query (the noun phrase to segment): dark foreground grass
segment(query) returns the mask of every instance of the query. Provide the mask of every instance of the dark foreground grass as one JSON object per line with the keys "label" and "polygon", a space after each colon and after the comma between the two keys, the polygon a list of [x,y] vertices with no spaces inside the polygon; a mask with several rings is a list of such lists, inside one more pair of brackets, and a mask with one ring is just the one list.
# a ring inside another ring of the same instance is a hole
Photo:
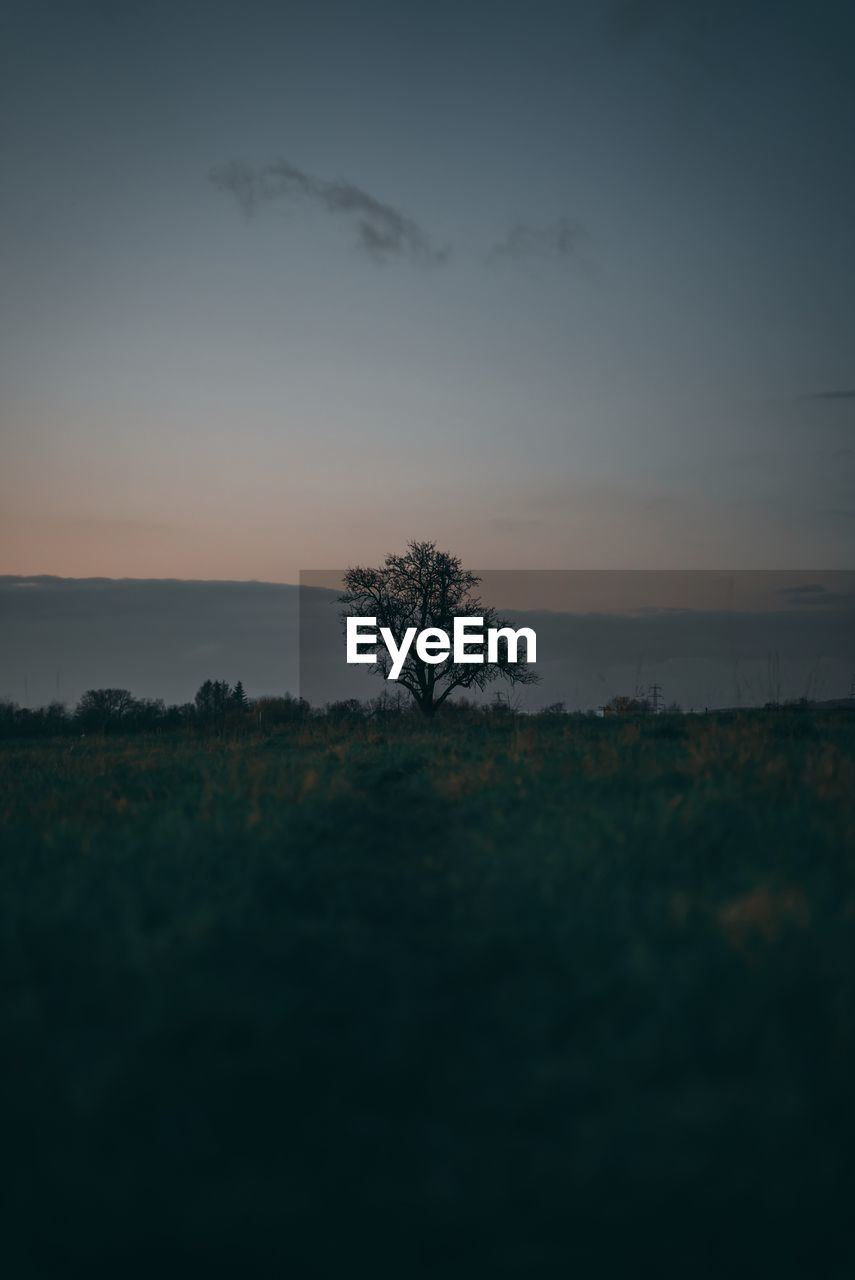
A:
{"label": "dark foreground grass", "polygon": [[270,737],[232,741],[175,738],[5,744],[1,748],[2,1159],[9,1175],[0,1252],[9,1276],[200,1275],[456,1277],[650,1275],[849,1276],[855,1110],[855,719],[832,712],[607,722],[571,720],[339,727],[317,722]]}

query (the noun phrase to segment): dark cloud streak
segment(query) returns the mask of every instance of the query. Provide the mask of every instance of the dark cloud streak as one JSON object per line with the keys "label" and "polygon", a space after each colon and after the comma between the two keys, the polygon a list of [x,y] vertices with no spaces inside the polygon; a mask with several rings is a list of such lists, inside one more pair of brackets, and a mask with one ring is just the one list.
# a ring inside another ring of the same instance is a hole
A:
{"label": "dark cloud streak", "polygon": [[519,223],[512,227],[505,239],[494,246],[488,256],[488,262],[495,263],[503,261],[542,258],[552,259],[569,257],[574,254],[586,236],[581,224],[568,218],[563,218],[554,223],[540,227]]}
{"label": "dark cloud streak", "polygon": [[426,231],[416,222],[394,207],[376,198],[356,185],[347,182],[323,180],[281,160],[257,170],[237,161],[212,169],[210,177],[214,186],[233,195],[247,215],[252,215],[260,205],[279,200],[301,199],[313,203],[325,212],[349,218],[355,227],[358,246],[375,261],[383,262],[394,259],[408,259],[424,265],[442,265],[449,256],[448,248],[438,248]]}

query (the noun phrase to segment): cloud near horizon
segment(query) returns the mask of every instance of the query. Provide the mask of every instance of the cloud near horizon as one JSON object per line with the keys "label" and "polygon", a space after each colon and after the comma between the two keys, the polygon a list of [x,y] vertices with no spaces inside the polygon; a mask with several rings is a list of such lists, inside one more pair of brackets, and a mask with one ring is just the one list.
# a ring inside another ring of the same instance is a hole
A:
{"label": "cloud near horizon", "polygon": [[214,186],[233,195],[247,215],[252,215],[260,205],[279,200],[303,199],[314,204],[326,213],[348,217],[355,230],[358,247],[375,261],[383,262],[394,259],[407,259],[426,265],[442,265],[449,257],[448,247],[438,247],[428,233],[415,221],[393,206],[378,199],[354,184],[342,181],[328,181],[312,176],[282,159],[260,169],[254,169],[238,161],[215,167],[209,175]]}

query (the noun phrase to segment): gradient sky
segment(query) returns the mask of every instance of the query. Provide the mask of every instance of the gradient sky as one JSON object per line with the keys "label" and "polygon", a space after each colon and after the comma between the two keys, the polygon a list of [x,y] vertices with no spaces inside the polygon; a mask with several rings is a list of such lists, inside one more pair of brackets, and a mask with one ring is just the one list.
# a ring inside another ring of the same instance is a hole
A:
{"label": "gradient sky", "polygon": [[373,560],[412,537],[433,537],[479,567],[851,567],[855,545],[855,14],[851,3],[468,3],[39,3],[5,3],[0,36],[0,108],[3,140],[0,319],[0,573],[296,580],[299,569]]}

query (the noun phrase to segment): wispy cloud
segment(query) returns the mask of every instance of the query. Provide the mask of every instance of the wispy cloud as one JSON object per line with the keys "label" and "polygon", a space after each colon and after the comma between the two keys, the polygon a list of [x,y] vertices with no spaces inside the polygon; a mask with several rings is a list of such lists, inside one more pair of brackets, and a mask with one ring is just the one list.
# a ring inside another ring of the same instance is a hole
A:
{"label": "wispy cloud", "polygon": [[836,604],[847,599],[843,594],[832,592],[822,585],[814,583],[784,587],[778,589],[776,594],[788,603],[798,606],[826,606]]}
{"label": "wispy cloud", "polygon": [[214,186],[233,195],[247,214],[252,215],[260,205],[279,200],[302,200],[312,204],[326,213],[348,219],[355,232],[358,247],[376,262],[406,259],[426,265],[442,265],[450,255],[447,248],[437,246],[431,237],[418,223],[398,209],[349,182],[322,180],[282,160],[266,166],[256,169],[237,161],[214,168],[209,175]]}
{"label": "wispy cloud", "polygon": [[575,253],[586,235],[580,223],[568,218],[563,218],[554,223],[543,226],[535,226],[519,223],[512,227],[505,239],[494,246],[488,256],[488,261],[494,263],[503,261],[542,258],[552,259],[568,257]]}
{"label": "wispy cloud", "polygon": [[829,389],[807,394],[799,398],[803,401],[842,401],[855,400],[855,389]]}

